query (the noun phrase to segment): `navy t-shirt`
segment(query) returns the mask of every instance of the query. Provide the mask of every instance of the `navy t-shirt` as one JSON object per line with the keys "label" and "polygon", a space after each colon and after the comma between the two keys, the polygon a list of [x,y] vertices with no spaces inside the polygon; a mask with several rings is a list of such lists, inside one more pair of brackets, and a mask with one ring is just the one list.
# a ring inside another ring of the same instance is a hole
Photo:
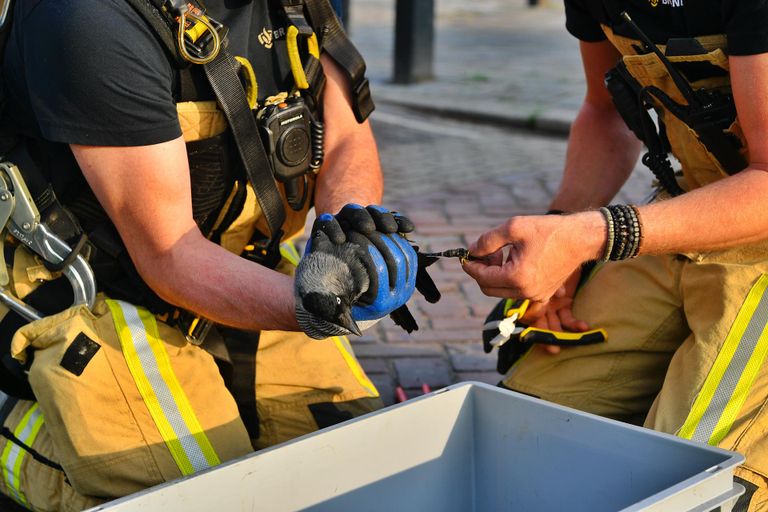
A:
{"label": "navy t-shirt", "polygon": [[[22,133],[56,143],[111,146],[147,145],[168,141],[181,135],[174,103],[174,93],[177,89],[177,74],[156,34],[125,0],[25,0],[15,3],[13,30],[6,49],[2,72],[6,109],[3,122],[13,122]],[[260,99],[290,88],[292,84],[285,46],[286,23],[275,1],[207,0],[208,13],[229,27],[229,52],[249,59],[256,71]]]}
{"label": "navy t-shirt", "polygon": [[669,38],[683,38],[726,33],[728,40],[728,50],[731,55],[750,55],[768,52],[768,0],[565,0],[566,26],[571,34],[583,41],[594,42],[606,39],[599,25],[606,24],[618,34],[635,38],[634,34],[627,31],[618,14],[626,10],[641,29],[657,44],[665,44]]}

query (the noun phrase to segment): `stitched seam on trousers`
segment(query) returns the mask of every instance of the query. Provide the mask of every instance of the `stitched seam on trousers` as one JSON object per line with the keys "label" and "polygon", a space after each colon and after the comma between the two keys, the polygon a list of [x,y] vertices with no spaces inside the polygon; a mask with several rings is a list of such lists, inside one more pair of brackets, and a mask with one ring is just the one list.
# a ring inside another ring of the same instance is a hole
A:
{"label": "stitched seam on trousers", "polygon": [[[305,399],[289,402],[268,404],[267,402],[273,401],[273,399],[267,398],[258,399],[257,402],[263,409],[270,411],[280,411],[286,409],[294,408],[297,406],[306,406],[310,404],[317,403],[330,402],[334,403],[367,399],[375,400],[380,397],[360,396],[353,396],[354,391],[349,391],[342,393],[331,394],[330,401],[327,394],[321,397],[319,396],[322,391],[312,393],[311,397]],[[333,400],[339,398],[342,400]]]}
{"label": "stitched seam on trousers", "polygon": [[745,461],[740,467],[758,475],[762,476],[764,478],[768,479],[768,474],[760,470],[755,468],[747,463],[749,462]]}
{"label": "stitched seam on trousers", "polygon": [[[733,448],[728,448],[733,450],[737,450],[744,436],[747,434],[758,418],[760,418],[768,403],[768,396],[761,404],[758,410],[751,418],[747,425],[739,435],[733,444]],[[767,477],[768,479],[768,476],[762,475]]]}
{"label": "stitched seam on trousers", "polygon": [[[625,376],[617,379],[617,375],[620,371],[621,364],[629,355],[630,351],[624,351],[616,355],[611,368],[605,380],[606,384],[601,388],[608,390],[622,387],[629,383],[633,382],[634,378]],[[645,340],[636,351],[646,348],[653,342],[657,342],[659,337],[680,313],[679,309],[674,309]]]}
{"label": "stitched seam on trousers", "polygon": [[[126,405],[128,412],[127,416],[131,421],[134,428],[138,433],[145,446],[150,447],[151,445],[143,431],[139,426],[138,419],[135,414],[134,410],[130,406],[130,402],[121,382],[116,373],[109,356],[108,351],[102,351],[110,371],[120,393]],[[157,481],[161,481],[165,479],[160,468],[160,462],[155,455],[154,450],[148,449],[149,457],[144,457],[145,463],[144,465],[147,473]],[[92,326],[94,330],[99,335],[95,320]],[[99,340],[105,340],[106,338],[99,336]],[[151,462],[152,467],[148,467]],[[128,384],[132,384],[131,380]]]}
{"label": "stitched seam on trousers", "polygon": [[[634,381],[634,376],[625,376],[619,375],[622,364],[633,352],[625,351],[620,353],[615,353],[611,367],[604,381],[604,385],[599,388],[602,391],[608,391],[617,389],[631,385]],[[673,309],[670,313],[646,339],[638,348],[635,352],[647,347],[658,340],[661,335],[667,328],[680,314],[680,309]],[[580,392],[571,396],[580,396],[579,400],[575,401],[577,409],[587,403],[594,401],[595,391],[588,392]],[[658,392],[661,388],[660,384]]]}

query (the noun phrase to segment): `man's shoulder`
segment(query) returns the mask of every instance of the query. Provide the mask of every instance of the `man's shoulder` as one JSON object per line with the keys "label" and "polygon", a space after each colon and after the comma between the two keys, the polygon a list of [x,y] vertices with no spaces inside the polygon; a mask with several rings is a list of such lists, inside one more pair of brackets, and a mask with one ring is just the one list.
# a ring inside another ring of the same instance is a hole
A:
{"label": "man's shoulder", "polygon": [[67,41],[79,41],[78,48],[87,49],[88,45],[97,52],[99,40],[108,39],[138,37],[145,37],[153,31],[137,11],[125,0],[39,0],[22,9],[23,16],[20,22],[25,28],[35,29],[48,28],[34,35],[37,40],[51,41],[51,39]]}

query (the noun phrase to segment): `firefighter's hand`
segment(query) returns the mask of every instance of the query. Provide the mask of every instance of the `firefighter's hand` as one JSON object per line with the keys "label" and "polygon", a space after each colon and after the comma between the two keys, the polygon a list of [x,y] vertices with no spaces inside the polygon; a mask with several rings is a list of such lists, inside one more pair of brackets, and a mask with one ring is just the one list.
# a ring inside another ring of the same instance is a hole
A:
{"label": "firefighter's hand", "polygon": [[475,280],[486,295],[498,297],[529,299],[533,302],[546,303],[587,260],[600,258],[607,234],[604,217],[598,212],[594,211],[568,215],[524,216],[511,218],[503,224],[483,234],[469,249],[471,254],[480,259],[466,262],[463,269]]}
{"label": "firefighter's hand", "polygon": [[[572,275],[566,282],[565,286],[561,287],[550,300],[545,303],[532,303],[523,319],[534,327],[555,331],[578,332],[583,332],[591,329],[587,323],[575,317],[572,308],[575,291],[581,274],[580,270]],[[554,345],[539,345],[539,349],[551,354],[559,354],[563,347]]]}

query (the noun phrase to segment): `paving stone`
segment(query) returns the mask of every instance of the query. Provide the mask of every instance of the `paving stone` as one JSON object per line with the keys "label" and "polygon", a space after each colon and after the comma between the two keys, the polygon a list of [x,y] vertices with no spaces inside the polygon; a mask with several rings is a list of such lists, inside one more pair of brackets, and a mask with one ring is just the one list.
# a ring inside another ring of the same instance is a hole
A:
{"label": "paving stone", "polygon": [[394,362],[397,377],[401,385],[406,388],[419,388],[426,383],[433,389],[446,386],[450,384],[454,381],[450,368],[446,360],[442,358],[423,358],[421,359],[396,359]]}
{"label": "paving stone", "polygon": [[359,362],[365,371],[369,376],[372,374],[389,373],[390,371],[389,367],[386,360],[382,359],[370,358],[359,358]]}
{"label": "paving stone", "polygon": [[496,353],[486,354],[482,348],[482,345],[479,341],[476,345],[461,345],[463,346],[452,345],[448,346],[448,350],[453,370],[457,372],[472,372],[495,371],[496,365]]}
{"label": "paving stone", "polygon": [[456,374],[456,382],[476,381],[485,383],[496,386],[504,377],[495,371],[491,371],[489,372],[460,372]]}
{"label": "paving stone", "polygon": [[355,351],[359,358],[370,358],[374,357],[393,358],[412,357],[416,358],[429,357],[439,357],[444,355],[444,350],[441,344],[434,343],[406,344],[402,343],[375,343],[377,344],[364,345],[357,347]]}
{"label": "paving stone", "polygon": [[482,327],[482,323],[478,318],[465,316],[463,317],[442,318],[434,320],[433,325],[435,329],[446,330],[457,330],[467,332],[476,332],[479,337]]}
{"label": "paving stone", "polygon": [[389,374],[373,374],[368,376],[377,389],[383,402],[387,406],[395,404],[395,389],[396,385],[394,380]]}

